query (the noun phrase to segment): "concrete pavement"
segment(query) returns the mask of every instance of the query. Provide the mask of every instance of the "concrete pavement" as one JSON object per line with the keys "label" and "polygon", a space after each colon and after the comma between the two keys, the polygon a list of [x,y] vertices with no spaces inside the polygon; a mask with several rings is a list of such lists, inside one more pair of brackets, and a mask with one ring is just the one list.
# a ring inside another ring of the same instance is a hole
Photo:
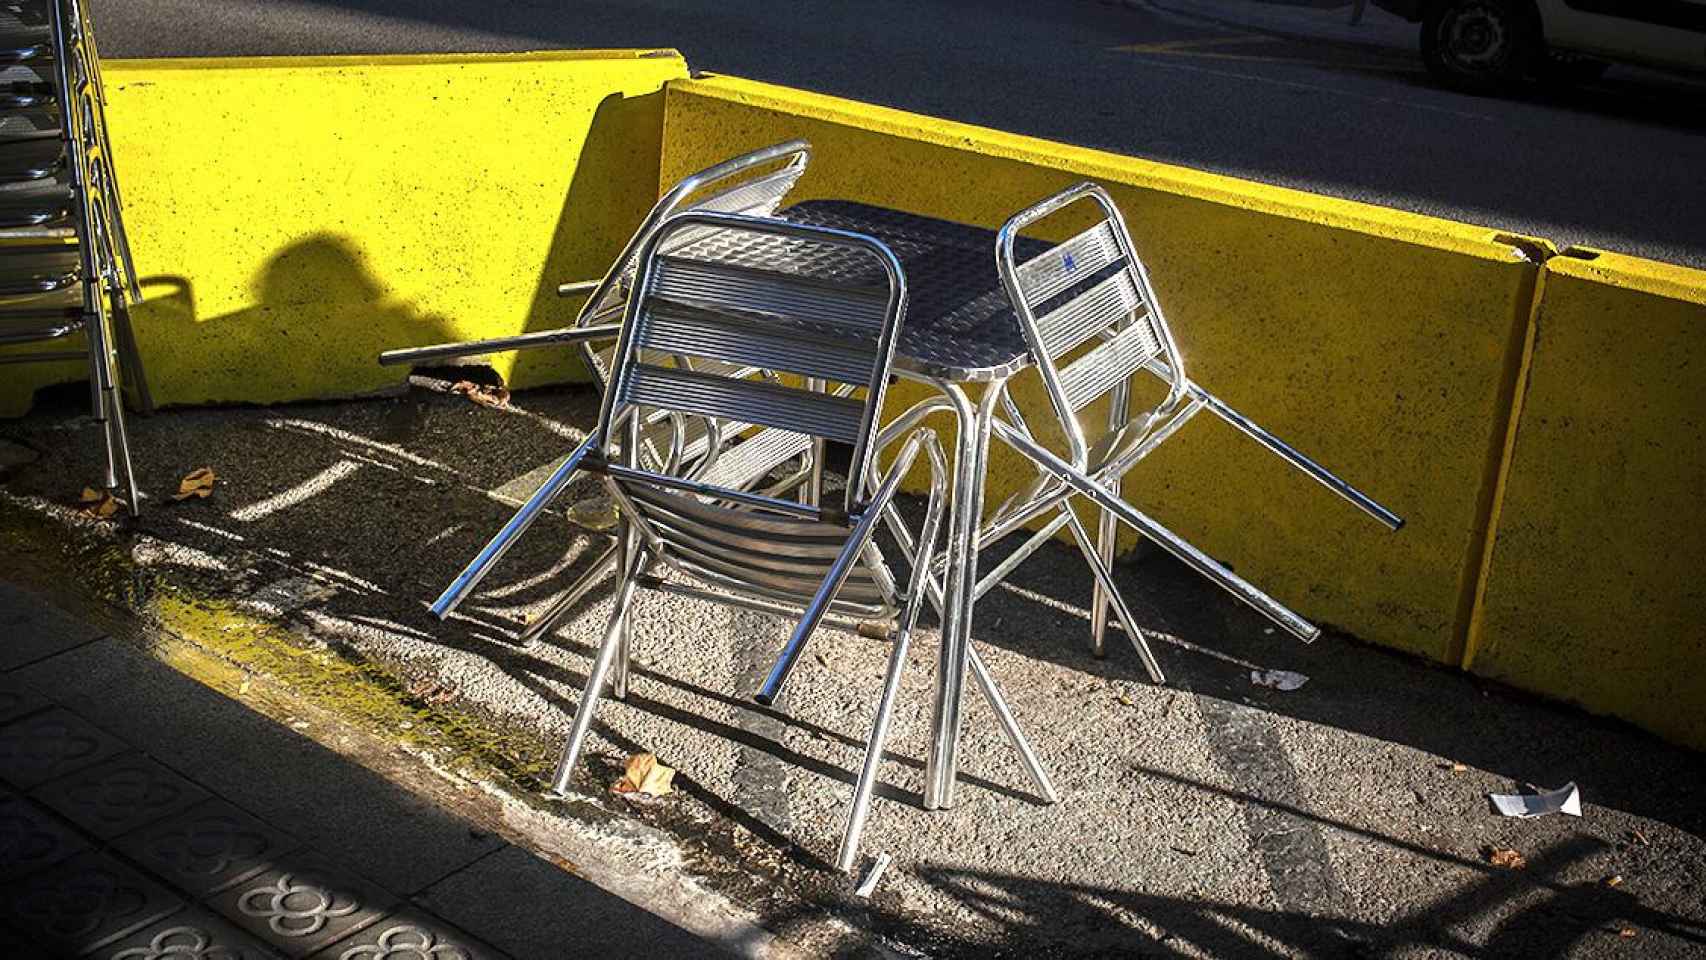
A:
{"label": "concrete pavement", "polygon": [[[11,960],[70,957],[238,960],[430,957],[434,960],[470,960],[579,955],[584,949],[608,957],[704,956],[723,950],[505,840],[487,804],[436,784],[421,792],[391,743],[378,742],[289,697],[271,700],[236,666],[132,623],[108,630],[71,597],[72,613],[18,587],[0,583],[0,659],[0,946]],[[205,685],[214,677],[234,680],[250,705]],[[288,707],[277,717],[254,708],[257,700]],[[337,751],[309,738],[334,739]]]}
{"label": "concrete pavement", "polygon": [[[437,773],[414,786],[446,804],[469,794],[503,797],[502,824],[515,851],[458,862],[461,841],[425,843],[454,884],[401,860],[376,881],[518,959],[564,955],[504,937],[519,928],[501,913],[537,886],[496,884],[537,850],[685,928],[735,930],[753,919],[786,947],[817,955],[1687,957],[1706,947],[1706,761],[1637,732],[1332,636],[1301,647],[1164,559],[1119,566],[1123,592],[1156,635],[1172,685],[1155,688],[1117,638],[1106,661],[1087,654],[1088,579],[1070,551],[1050,549],[980,607],[975,637],[1065,797],[1058,807],[1039,804],[979,702],[969,702],[960,805],[928,813],[918,803],[935,631],[924,631],[905,682],[864,852],[895,858],[872,900],[858,900],[828,867],[886,651],[878,641],[823,634],[776,712],[751,705],[752,672],[787,632],[782,621],[652,594],[634,602],[638,665],[629,700],[602,709],[574,801],[540,799],[610,601],[596,592],[549,642],[520,648],[512,638],[601,544],[554,514],[521,541],[456,619],[439,624],[423,606],[507,513],[517,479],[566,450],[594,416],[591,394],[570,389],[520,393],[509,410],[489,410],[420,385],[403,397],[355,403],[173,412],[135,423],[137,459],[149,498],[139,524],[93,524],[64,507],[96,469],[97,444],[85,420],[45,411],[3,428],[15,465],[0,504],[5,577],[42,588],[95,595],[162,638],[253,679],[247,695],[275,689],[310,726],[270,733],[262,752],[279,752],[292,734],[383,742]],[[66,661],[57,673],[87,695],[71,705],[121,737],[147,735],[151,688],[181,700],[189,680],[143,670],[146,658],[107,642],[108,660]],[[1515,822],[1492,815],[1486,793],[1578,782],[1587,815]],[[641,749],[678,768],[679,794],[649,802],[610,794],[625,756]],[[245,769],[249,724],[225,719],[193,728],[219,731],[178,772]],[[209,500],[168,501],[180,475],[205,464],[221,477]],[[327,823],[321,849],[364,857],[363,830]],[[1287,692],[1251,684],[1252,668],[1305,673],[1303,688]],[[1494,847],[1520,851],[1524,870],[1491,864]],[[542,892],[544,911],[577,893]],[[207,671],[167,657],[207,683]]]}

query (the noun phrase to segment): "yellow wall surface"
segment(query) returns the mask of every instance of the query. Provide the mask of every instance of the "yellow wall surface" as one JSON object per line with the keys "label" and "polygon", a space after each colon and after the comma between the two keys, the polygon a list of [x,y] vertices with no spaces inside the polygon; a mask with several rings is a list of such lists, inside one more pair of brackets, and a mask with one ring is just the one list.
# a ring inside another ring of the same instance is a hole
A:
{"label": "yellow wall surface", "polygon": [[1675,741],[1706,749],[1706,625],[1706,590],[1700,571],[1706,568],[1706,356],[1706,272],[1592,251],[1571,251],[1548,262],[1543,273],[1485,579],[1465,665],[1473,672],[1634,721]]}
{"label": "yellow wall surface", "polygon": [[[1393,535],[1220,422],[1201,415],[1131,475],[1127,490],[1138,505],[1304,613],[1367,639],[1455,663],[1467,623],[1497,458],[1537,266],[1489,230],[953,123],[734,78],[714,77],[668,84],[662,174],[664,184],[728,156],[790,137],[810,139],[815,156],[793,197],[850,199],[992,227],[1022,207],[1082,179],[1106,184],[1125,214],[1196,381],[1408,518],[1409,527]],[[992,459],[989,501],[996,504],[1029,475],[1023,461],[999,448]],[[1021,403],[1046,410],[1034,384],[1019,382]],[[917,399],[924,388],[894,390],[896,404]]]}
{"label": "yellow wall surface", "polygon": [[[269,402],[361,394],[401,381],[407,370],[378,367],[373,358],[385,348],[517,333],[567,324],[579,302],[556,297],[559,281],[599,277],[656,196],[664,82],[687,74],[675,51],[587,51],[538,54],[210,60],[109,61],[104,69],[115,160],[126,202],[125,217],[146,300],[135,312],[135,328],[155,398],[158,403]],[[0,385],[0,414],[23,412],[37,386],[87,376],[80,364],[14,367]],[[500,373],[522,386],[582,375],[565,349],[494,357]]]}

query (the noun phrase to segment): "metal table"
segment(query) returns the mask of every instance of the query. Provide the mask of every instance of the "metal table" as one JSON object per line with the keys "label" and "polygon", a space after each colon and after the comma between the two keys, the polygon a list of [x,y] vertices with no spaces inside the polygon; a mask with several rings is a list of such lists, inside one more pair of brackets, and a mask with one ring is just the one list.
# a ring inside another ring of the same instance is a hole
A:
{"label": "metal table", "polygon": [[[943,640],[939,656],[932,742],[926,770],[925,807],[952,807],[964,680],[969,665],[995,709],[1004,715],[1006,709],[970,643],[977,581],[978,538],[992,419],[1007,379],[1032,363],[1024,338],[996,269],[995,231],[849,201],[821,200],[800,203],[778,213],[783,220],[867,234],[885,242],[900,261],[907,277],[908,304],[891,369],[900,376],[933,386],[938,394],[914,406],[885,427],[882,444],[938,412],[954,416],[958,430],[950,505],[951,512],[943,604]],[[763,261],[769,269],[784,268],[805,276],[847,278],[848,273],[871,270],[867,263],[818,250],[808,252],[782,238],[713,233],[672,252],[676,255],[732,264]],[[1007,714],[1000,725],[1046,798],[1056,799],[1049,778]],[[1015,250],[1022,259],[1049,249],[1046,243],[1021,238]],[[985,385],[975,404],[962,385]]]}

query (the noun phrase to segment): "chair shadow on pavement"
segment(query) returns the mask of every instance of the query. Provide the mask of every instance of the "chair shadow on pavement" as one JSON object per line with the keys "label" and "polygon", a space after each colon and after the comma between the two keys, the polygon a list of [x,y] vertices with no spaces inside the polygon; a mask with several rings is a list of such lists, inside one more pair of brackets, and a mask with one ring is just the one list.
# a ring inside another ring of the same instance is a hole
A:
{"label": "chair shadow on pavement", "polygon": [[[545,710],[571,715],[591,649],[556,637],[582,664],[568,666],[514,643],[526,610],[540,609],[590,561],[589,539],[555,512],[536,526],[453,619],[441,625],[424,605],[514,509],[490,491],[518,486],[517,471],[562,455],[591,423],[593,399],[588,391],[537,391],[519,396],[514,410],[489,410],[418,388],[401,398],[352,404],[312,404],[237,411],[199,410],[164,414],[135,424],[144,489],[167,492],[187,470],[211,462],[221,478],[214,499],[174,504],[157,495],[126,536],[146,547],[146,574],[230,602],[271,604],[273,619],[321,639],[355,662],[372,657],[371,638],[494,666]],[[1270,725],[1292,720],[1420,750],[1508,778],[1510,785],[1578,783],[1590,803],[1706,836],[1706,778],[1701,757],[1626,728],[1331,635],[1309,647],[1265,631],[1265,623],[1164,557],[1118,564],[1117,576],[1141,623],[1157,632],[1163,667],[1205,716],[1215,757],[1230,770],[1249,762],[1247,744],[1213,726],[1216,711],[1241,710]],[[1347,834],[1476,876],[1448,899],[1375,926],[1306,901],[1257,906],[1108,886],[1098,888],[922,860],[910,868],[929,886],[973,913],[999,919],[1014,950],[1044,937],[1073,954],[1129,947],[1133,924],[1216,954],[1336,956],[1353,949],[1437,948],[1477,956],[1547,956],[1619,922],[1705,946],[1699,921],[1639,904],[1626,892],[1581,880],[1582,862],[1608,840],[1553,832],[1525,851],[1529,869],[1516,873],[1328,814],[1267,787],[1269,767],[1227,787],[1135,765],[1128,773],[1236,802],[1253,826],[1267,816],[1315,837]],[[1105,660],[1088,652],[1089,577],[1070,547],[1051,546],[980,603],[976,640],[996,657],[1014,655],[1136,688],[1148,683],[1130,646],[1112,629]],[[173,675],[143,681],[98,680],[86,704],[94,721],[122,730],[131,711],[218,734],[207,739],[201,763],[212,768],[249,755],[241,730],[264,743],[301,739],[228,701],[216,711],[196,683]],[[850,785],[856,772],[711,713],[763,710],[667,665],[640,665],[626,706],[772,757],[784,765]],[[39,460],[14,473],[10,492],[64,500],[58,484],[98,454],[93,444],[41,441],[56,425],[26,422],[5,435],[39,447]],[[676,782],[694,801],[757,837],[797,864],[821,871],[828,865],[780,829],[685,771]],[[327,795],[375,793],[379,821],[448,823],[441,811],[404,813],[382,778],[330,755],[310,762]],[[1309,685],[1289,694],[1250,685],[1251,666],[1303,671]],[[869,908],[872,926],[941,942],[941,934],[879,904]],[[844,747],[857,747],[864,730],[839,731],[776,713],[775,721]],[[601,720],[597,734],[626,754],[647,748]],[[1028,801],[1028,792],[961,773],[966,785]],[[772,919],[781,927],[824,907],[820,900]],[[884,783],[879,792],[890,801],[916,805],[916,796]],[[584,600],[576,616],[589,616],[608,593],[602,588]],[[602,786],[618,772],[607,764],[582,774]],[[887,758],[916,772],[923,760],[892,749]],[[316,840],[324,850],[362,849],[359,831],[348,831],[353,847]],[[150,687],[171,692],[159,706],[137,700]],[[1451,930],[1480,923],[1484,929],[1464,940]],[[1120,932],[1118,943],[1096,940],[1103,928]],[[972,941],[952,941],[945,951],[975,950]],[[1286,868],[1278,856],[1264,861],[1271,875]],[[1179,951],[1157,933],[1156,953]],[[350,829],[329,818],[326,837]],[[678,694],[714,710],[686,709]],[[550,769],[552,742],[535,768]]]}

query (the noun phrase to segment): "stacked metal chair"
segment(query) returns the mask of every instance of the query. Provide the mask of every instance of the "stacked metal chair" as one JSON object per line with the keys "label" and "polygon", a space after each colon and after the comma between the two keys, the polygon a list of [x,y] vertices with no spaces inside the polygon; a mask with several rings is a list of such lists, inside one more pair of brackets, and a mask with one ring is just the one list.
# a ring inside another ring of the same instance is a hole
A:
{"label": "stacked metal chair", "polygon": [[[606,386],[623,310],[632,287],[642,246],[669,216],[688,209],[763,217],[775,212],[806,169],[810,156],[810,144],[794,139],[730,159],[680,180],[656,202],[602,279],[561,284],[560,295],[590,294],[572,327],[481,341],[470,341],[388,351],[379,357],[381,365],[400,365],[550,346],[577,345],[600,390]],[[801,433],[771,429],[749,431],[748,424],[673,413],[653,412],[636,435],[643,465],[672,472],[687,470],[704,482],[745,489],[767,481],[770,496],[798,489],[801,501],[815,503],[822,489],[821,445]],[[549,504],[566,489],[580,461],[597,439],[591,436],[549,476],[431,606],[434,614],[442,618],[453,612]],[[548,634],[588,591],[616,571],[619,549],[614,543],[541,615],[532,620],[519,639],[526,644]],[[774,379],[774,375],[701,358],[695,363],[701,372],[742,376],[755,373]],[[678,232],[670,242],[675,248],[705,237],[705,229]],[[796,459],[802,465],[783,478],[772,479],[773,472]]]}
{"label": "stacked metal chair", "polygon": [[104,100],[92,27],[82,0],[14,0],[0,4],[0,66],[6,73],[0,88],[0,346],[60,340],[83,332],[87,344],[80,350],[43,350],[0,354],[0,363],[85,360],[89,363],[94,417],[101,424],[106,448],[106,488],[117,490],[122,472],[132,516],[139,506],[124,421],[120,382],[134,387],[139,408],[149,413],[151,404],[130,325],[128,306],[141,298],[121,214],[122,206],[103,109]]}
{"label": "stacked metal chair", "polygon": [[[1102,656],[1110,607],[1155,682],[1165,681],[1159,665],[1116,587],[1110,570],[1118,524],[1127,525],[1302,640],[1314,640],[1320,629],[1138,509],[1121,493],[1122,478],[1200,411],[1212,413],[1392,531],[1404,524],[1397,515],[1282,441],[1192,381],[1121,214],[1103,188],[1083,182],[1013,215],[997,234],[996,264],[1039,372],[1056,430],[1068,441],[1065,455],[1049,450],[1033,431],[1010,394],[1003,397],[1007,417],[993,422],[993,435],[1030,461],[1037,470],[1035,483],[1005,503],[983,532],[985,541],[994,541],[1051,512],[1056,517],[978,585],[984,591],[1063,525],[1071,532],[1096,579],[1092,616],[1093,651]],[[1019,233],[1065,208],[1089,204],[1101,214],[1093,227],[1021,263],[1014,256]],[[1140,373],[1155,377],[1165,388],[1165,396],[1149,410],[1134,410],[1132,382]],[[1094,540],[1071,509],[1072,498],[1083,497],[1101,512]],[[1087,430],[1079,414],[1100,399],[1109,399],[1107,421]]]}
{"label": "stacked metal chair", "polygon": [[[569,468],[601,477],[619,505],[623,524],[623,561],[609,626],[588,677],[552,787],[567,793],[606,682],[616,686],[627,659],[630,598],[637,587],[799,617],[799,623],[755,698],[772,705],[810,637],[824,621],[881,620],[895,639],[837,861],[843,872],[852,868],[869,805],[944,506],[946,461],[934,433],[923,429],[906,436],[889,468],[877,477],[879,418],[906,295],[903,269],[886,246],[868,236],[738,215],[691,211],[670,218],[645,242],[614,354],[607,360],[610,379],[590,445]],[[702,418],[713,424],[747,424],[852,446],[849,477],[870,478],[872,494],[856,481],[832,505],[784,499],[641,464],[641,426],[658,411]],[[872,537],[918,454],[926,453],[934,483],[916,541],[917,562],[904,590]],[[720,243],[733,232],[768,242],[767,253],[737,266],[710,264],[692,255],[695,245]],[[838,282],[805,280],[787,268],[791,259],[828,256],[842,266]]]}

